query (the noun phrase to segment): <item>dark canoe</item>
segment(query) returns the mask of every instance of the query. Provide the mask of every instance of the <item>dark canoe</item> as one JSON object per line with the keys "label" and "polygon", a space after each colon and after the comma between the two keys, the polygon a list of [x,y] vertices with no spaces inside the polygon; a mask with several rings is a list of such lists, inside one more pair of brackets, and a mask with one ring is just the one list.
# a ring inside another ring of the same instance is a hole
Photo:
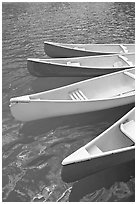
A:
{"label": "dark canoe", "polygon": [[77,163],[74,163],[62,166],[61,176],[63,181],[67,183],[72,182],[74,182],[90,175],[94,174],[98,172],[109,168],[117,165],[131,161],[135,159],[135,148],[132,148],[129,150],[118,153],[113,154],[105,156],[106,157],[99,157],[93,160],[89,160]]}
{"label": "dark canoe", "polygon": [[[117,44],[63,44],[59,43],[47,42],[45,40],[44,45],[44,49],[45,53],[50,57],[57,58],[63,57],[61,58],[74,57],[92,56],[99,55],[104,55],[115,54],[120,53],[135,52],[135,45],[133,44],[123,44],[125,45]],[[96,47],[97,45],[97,49]]]}
{"label": "dark canoe", "polygon": [[73,67],[54,64],[47,63],[37,62],[29,60],[27,61],[27,65],[28,71],[29,71],[31,75],[39,77],[87,77],[85,76],[90,77],[101,76],[101,75],[115,72],[120,71],[126,69],[133,68],[133,67],[115,68],[105,68],[101,69],[95,68],[85,68],[77,67],[73,66]]}

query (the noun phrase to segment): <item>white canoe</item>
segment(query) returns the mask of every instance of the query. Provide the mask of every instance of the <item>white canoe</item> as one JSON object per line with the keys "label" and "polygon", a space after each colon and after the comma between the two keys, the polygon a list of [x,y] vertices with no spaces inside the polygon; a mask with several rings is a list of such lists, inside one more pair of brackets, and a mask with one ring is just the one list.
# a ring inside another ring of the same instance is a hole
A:
{"label": "white canoe", "polygon": [[29,58],[27,60],[27,66],[28,70],[32,75],[40,77],[61,77],[61,76],[65,77],[84,76],[88,76],[93,77],[118,71],[135,67],[135,56],[134,52],[129,54],[122,54],[108,55],[90,56],[86,57],[68,58],[41,59]]}
{"label": "white canoe", "polygon": [[107,109],[133,103],[135,102],[135,69],[128,69],[128,70],[117,72],[86,80],[62,87],[43,92],[24,96],[14,98],[10,99],[10,107],[12,115],[18,120],[25,121],[29,121],[34,120],[51,117],[64,116],[62,115],[76,114],[101,110]]}
{"label": "white canoe", "polygon": [[97,172],[116,165],[130,161],[135,159],[135,108],[131,110],[119,120],[106,130],[90,142],[73,153],[67,157],[62,161],[63,168],[62,169],[62,179],[66,182],[72,182],[80,179],[84,177],[88,176]]}
{"label": "white canoe", "polygon": [[57,57],[76,57],[89,56],[110,54],[125,53],[135,52],[135,44],[65,44],[61,43],[49,42],[45,41],[44,44],[44,50],[45,52],[48,56],[56,58]]}

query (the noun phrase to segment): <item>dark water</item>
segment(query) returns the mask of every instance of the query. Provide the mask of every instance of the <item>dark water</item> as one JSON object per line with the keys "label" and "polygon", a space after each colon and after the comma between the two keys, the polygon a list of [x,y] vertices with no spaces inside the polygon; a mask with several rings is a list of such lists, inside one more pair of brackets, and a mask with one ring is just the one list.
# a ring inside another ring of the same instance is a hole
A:
{"label": "dark water", "polygon": [[26,66],[26,59],[29,57],[48,57],[44,54],[43,43],[44,40],[66,43],[134,43],[135,39],[135,6],[134,2],[123,2],[95,3],[87,2],[83,3],[55,2],[49,3],[3,3],[2,8],[2,86],[3,95],[2,100],[3,105],[2,114],[3,129],[2,142],[3,151],[2,174],[3,201],[7,202],[24,201],[50,201],[54,202],[69,201],[134,201],[135,192],[134,189],[134,161],[129,163],[112,168],[86,178],[84,178],[80,181],[68,184],[64,182],[61,177],[61,161],[69,154],[88,142],[102,132],[125,113],[133,107],[127,106],[112,110],[104,111],[94,115],[90,113],[73,116],[48,119],[24,123],[17,121],[11,116],[9,108],[9,100],[11,97],[34,93],[52,88],[72,82],[79,79],[55,78],[45,78],[41,79],[31,76],[28,72]]}

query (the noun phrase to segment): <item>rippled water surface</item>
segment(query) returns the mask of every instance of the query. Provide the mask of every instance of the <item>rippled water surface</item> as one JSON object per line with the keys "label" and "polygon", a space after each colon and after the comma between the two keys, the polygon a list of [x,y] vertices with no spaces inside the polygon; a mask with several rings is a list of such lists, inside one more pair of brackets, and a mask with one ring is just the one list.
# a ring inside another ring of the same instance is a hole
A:
{"label": "rippled water surface", "polygon": [[111,2],[100,3],[86,2],[77,3],[61,2],[39,3],[7,3],[2,4],[2,81],[2,87],[3,95],[2,99],[3,107],[2,113],[3,125],[2,146],[3,144],[3,161],[2,165],[3,169],[2,173],[3,201],[54,201],[52,202],[68,201],[134,201],[134,162],[132,162],[109,169],[83,179],[77,182],[70,183],[66,183],[61,179],[62,160],[69,154],[88,142],[112,124],[132,107],[128,106],[113,110],[103,111],[97,114],[90,113],[73,116],[68,116],[23,123],[14,119],[11,114],[9,108],[9,99],[12,97],[33,93],[61,86],[79,79],[67,78],[36,78],[30,75],[27,70],[27,58],[31,57],[40,58],[47,57],[44,51],[43,41],[50,41],[68,43],[134,43],[135,39],[135,6],[133,2],[129,3]]}

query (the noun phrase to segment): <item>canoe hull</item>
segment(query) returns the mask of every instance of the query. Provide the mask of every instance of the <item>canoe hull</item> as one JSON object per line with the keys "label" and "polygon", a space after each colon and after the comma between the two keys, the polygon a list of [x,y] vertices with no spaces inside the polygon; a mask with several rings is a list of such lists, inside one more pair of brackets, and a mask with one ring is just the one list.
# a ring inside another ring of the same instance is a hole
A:
{"label": "canoe hull", "polygon": [[124,151],[113,154],[108,155],[94,159],[89,160],[77,163],[69,164],[62,167],[61,178],[62,176],[63,181],[68,183],[71,182],[82,179],[82,178],[103,170],[109,168],[110,168],[116,165],[128,162],[135,159],[135,148],[131,147],[131,149],[129,149],[126,151]]}
{"label": "canoe hull", "polygon": [[78,57],[91,56],[102,55],[114,54],[116,53],[111,53],[107,52],[109,53],[97,52],[91,52],[79,50],[70,49],[63,47],[57,46],[56,44],[52,44],[44,43],[44,50],[46,54],[50,57],[55,58],[65,58]]}
{"label": "canoe hull", "polygon": [[124,70],[125,69],[129,69],[133,67],[130,67],[112,68],[85,68],[73,66],[74,67],[70,66],[60,65],[56,64],[52,64],[44,62],[40,62],[28,60],[27,62],[27,66],[28,70],[33,76],[42,77],[93,77],[100,76],[104,74],[107,74],[115,72]]}
{"label": "canoe hull", "polygon": [[34,101],[22,103],[18,103],[12,104],[10,108],[11,110],[12,115],[18,120],[23,121],[28,121],[41,119],[46,118],[62,116],[67,115],[78,114],[88,112],[93,112],[101,110],[103,110],[116,107],[125,105],[130,104],[135,102],[135,95],[130,95],[132,96],[114,98],[114,99],[103,100],[99,101],[100,100],[90,101],[72,101],[66,102],[54,101]]}
{"label": "canoe hull", "polygon": [[[112,50],[115,45],[115,44],[112,44],[110,49],[109,47],[105,52],[103,48],[100,49],[100,45],[102,46],[101,44],[97,44],[95,46],[97,45],[98,47],[97,51],[95,50],[92,51],[92,47],[91,49],[89,48],[93,45],[87,44],[72,44],[74,45],[68,44],[54,43],[48,42],[44,42],[44,50],[46,54],[50,57],[57,58],[61,58],[78,57],[91,56],[102,55],[106,55],[120,53],[125,53],[125,51],[124,50],[120,48],[118,49],[114,49],[114,51],[109,51]],[[131,44],[132,45],[128,44],[129,45],[124,45],[128,47],[128,52],[134,52],[135,48],[135,46]],[[75,47],[82,47],[79,49],[75,49]],[[84,48],[88,50],[79,50],[82,48],[82,49]],[[116,45],[118,47],[121,45]],[[93,46],[94,48],[94,43]],[[103,46],[104,47],[105,43]]]}

